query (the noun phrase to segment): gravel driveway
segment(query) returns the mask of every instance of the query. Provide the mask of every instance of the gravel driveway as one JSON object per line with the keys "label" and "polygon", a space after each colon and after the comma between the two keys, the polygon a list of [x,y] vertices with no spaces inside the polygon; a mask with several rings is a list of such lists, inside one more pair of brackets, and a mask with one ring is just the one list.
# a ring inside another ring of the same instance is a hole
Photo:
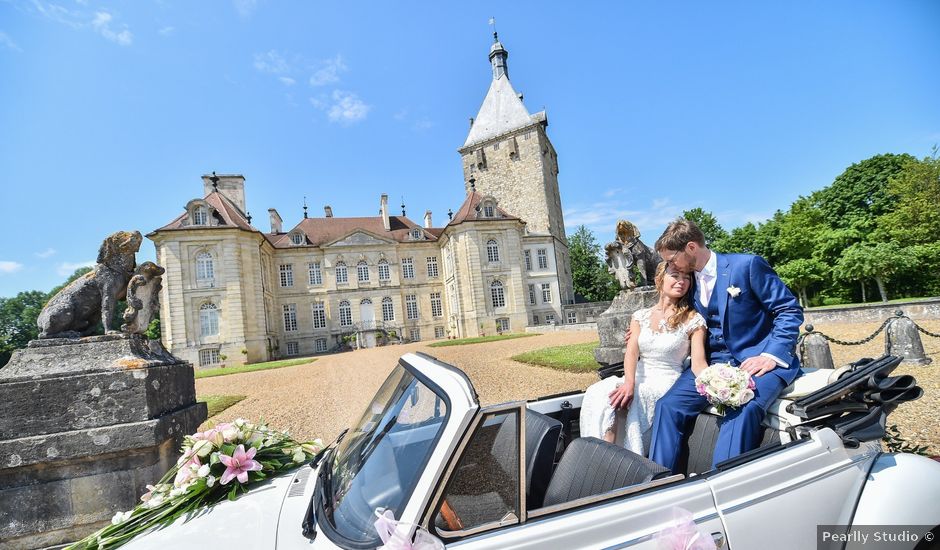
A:
{"label": "gravel driveway", "polygon": [[[423,351],[464,370],[473,382],[483,405],[536,397],[586,387],[597,379],[594,373],[575,374],[513,362],[510,357],[523,352],[553,346],[589,342],[597,338],[593,331],[549,333],[531,337],[480,344],[435,348],[419,343],[354,351],[320,357],[312,364],[196,380],[196,390],[198,395],[247,395],[246,399],[221,413],[215,420],[226,421],[239,417],[254,419],[262,418],[273,427],[288,429],[296,436],[303,439],[322,438],[330,441],[344,428],[356,421],[372,396],[403,353],[414,351]],[[901,365],[896,372],[913,374],[926,393],[919,401],[905,404],[889,417],[889,422],[897,424],[906,438],[912,442],[929,445],[931,454],[940,454],[940,339],[923,336],[924,347],[934,363],[927,366]],[[876,357],[884,353],[884,336],[880,335],[868,344],[849,347],[832,345],[832,351],[837,366],[862,357]],[[817,324],[815,330],[846,340],[859,339],[871,334],[881,323]],[[923,328],[940,333],[940,321],[917,321]]]}

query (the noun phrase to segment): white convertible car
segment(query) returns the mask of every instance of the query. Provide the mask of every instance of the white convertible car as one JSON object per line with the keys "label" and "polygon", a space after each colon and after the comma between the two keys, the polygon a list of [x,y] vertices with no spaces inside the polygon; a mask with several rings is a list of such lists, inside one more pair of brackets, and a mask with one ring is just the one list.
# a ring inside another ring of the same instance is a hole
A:
{"label": "white convertible car", "polygon": [[767,415],[764,442],[758,449],[711,468],[712,449],[717,432],[717,416],[702,413],[690,431],[679,474],[674,475],[645,458],[596,439],[577,437],[581,392],[481,408],[472,383],[462,371],[422,353],[403,355],[358,422],[309,465],[257,486],[235,501],[222,503],[131,541],[129,548],[366,549],[382,545],[374,525],[378,509],[390,510],[398,522],[396,535],[409,541],[418,525],[454,549],[658,548],[658,535],[673,525],[676,507],[690,513],[698,532],[711,537],[719,549],[817,548],[817,525],[940,525],[940,463],[917,455],[884,453],[880,445],[887,415],[901,402],[919,397],[922,393],[911,376],[888,376],[901,359],[889,356],[833,370],[809,372],[788,389]]}

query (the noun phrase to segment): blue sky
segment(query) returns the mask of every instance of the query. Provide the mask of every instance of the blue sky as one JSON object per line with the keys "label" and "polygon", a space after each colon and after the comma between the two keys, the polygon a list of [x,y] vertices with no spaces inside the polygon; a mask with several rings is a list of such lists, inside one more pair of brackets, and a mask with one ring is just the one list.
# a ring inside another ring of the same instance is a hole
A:
{"label": "blue sky", "polygon": [[[510,75],[531,112],[548,109],[550,135],[559,154],[561,194],[569,231],[584,222],[606,243],[620,216],[638,223],[648,243],[683,209],[700,206],[714,212],[727,228],[766,218],[798,197],[826,185],[849,164],[886,151],[924,156],[940,138],[940,2],[735,3],[411,2],[138,1],[0,0],[0,297],[31,289],[49,290],[76,267],[94,259],[102,237],[118,229],[153,230],[174,218],[202,189],[202,173],[244,173],[248,206],[259,229],[268,230],[266,208],[276,207],[290,227],[300,220],[304,195],[315,216],[329,203],[337,216],[374,215],[383,191],[397,204],[403,195],[410,217],[418,221],[429,208],[438,226],[462,202],[463,186],[458,153],[491,79],[487,57],[493,15],[509,57]],[[153,244],[146,240],[137,260],[153,259]]]}

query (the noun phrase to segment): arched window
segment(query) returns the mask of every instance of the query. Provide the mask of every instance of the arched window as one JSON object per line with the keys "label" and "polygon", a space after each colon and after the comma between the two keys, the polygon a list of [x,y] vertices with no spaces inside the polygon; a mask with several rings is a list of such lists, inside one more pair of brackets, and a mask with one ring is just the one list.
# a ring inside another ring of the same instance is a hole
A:
{"label": "arched window", "polygon": [[499,262],[499,247],[497,241],[491,238],[486,244],[487,256],[488,262],[493,263]]}
{"label": "arched window", "polygon": [[295,232],[290,235],[290,241],[295,245],[300,245],[304,244],[305,240],[303,234],[299,232]]}
{"label": "arched window", "polygon": [[337,283],[348,283],[348,276],[347,267],[344,262],[340,261],[335,264],[335,274]]}
{"label": "arched window", "polygon": [[219,333],[219,312],[217,307],[215,304],[207,302],[201,305],[199,314],[200,322],[200,332],[202,336],[217,336]]}
{"label": "arched window", "polygon": [[346,327],[352,325],[352,321],[351,308],[350,303],[346,300],[344,300],[339,303],[339,310],[340,326]]}
{"label": "arched window", "polygon": [[500,281],[496,280],[491,283],[491,298],[493,307],[496,308],[505,307],[505,297],[503,285]]}
{"label": "arched window", "polygon": [[390,269],[387,260],[381,259],[378,263],[378,275],[380,281],[386,281],[390,280]]}
{"label": "arched window", "polygon": [[196,255],[196,277],[198,281],[212,281],[214,278],[214,261],[213,257],[209,252],[203,251]]}
{"label": "arched window", "polygon": [[418,228],[414,228],[411,233],[411,236],[413,240],[421,240],[423,236],[423,235],[422,231]]}
{"label": "arched window", "polygon": [[390,297],[384,297],[381,304],[382,308],[382,312],[383,320],[387,322],[395,320],[393,302]]}
{"label": "arched window", "polygon": [[197,206],[193,211],[193,225],[198,225],[203,226],[208,225],[208,212],[205,206]]}
{"label": "arched window", "polygon": [[369,282],[369,270],[367,262],[363,260],[358,262],[357,267],[357,276],[359,282]]}

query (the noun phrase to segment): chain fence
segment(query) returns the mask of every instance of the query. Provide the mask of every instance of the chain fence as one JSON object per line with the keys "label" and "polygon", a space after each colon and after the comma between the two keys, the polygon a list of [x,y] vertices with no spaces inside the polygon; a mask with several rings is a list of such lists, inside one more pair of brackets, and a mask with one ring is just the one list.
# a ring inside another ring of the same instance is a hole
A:
{"label": "chain fence", "polygon": [[[815,330],[812,324],[806,325],[805,330],[798,338],[798,347],[801,360],[805,359],[805,338],[812,333],[820,336],[829,342],[840,345],[847,346],[853,346],[862,345],[870,342],[880,334],[891,324],[902,318],[908,319],[918,331],[928,336],[936,338],[940,338],[940,334],[931,332],[919,325],[902,311],[898,309],[893,316],[888,318],[870,335],[862,339],[850,341],[838,339],[821,332]],[[886,333],[885,348],[885,353],[890,352],[890,333]]]}

